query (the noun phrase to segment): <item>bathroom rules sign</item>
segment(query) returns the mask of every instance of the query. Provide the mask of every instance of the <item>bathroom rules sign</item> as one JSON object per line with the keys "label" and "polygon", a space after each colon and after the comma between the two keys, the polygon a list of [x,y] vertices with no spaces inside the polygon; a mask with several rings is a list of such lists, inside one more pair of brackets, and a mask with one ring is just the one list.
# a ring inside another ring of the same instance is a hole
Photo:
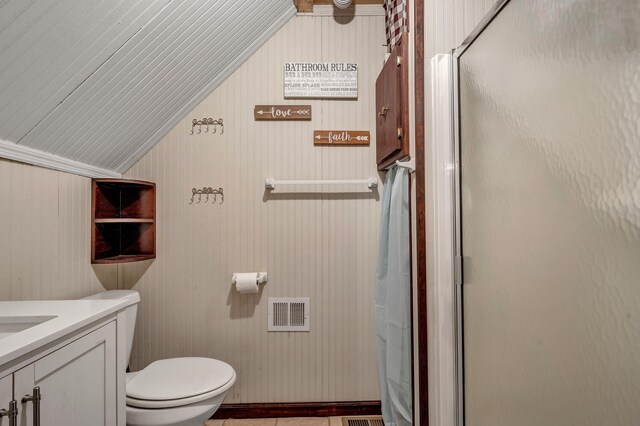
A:
{"label": "bathroom rules sign", "polygon": [[358,95],[358,66],[354,63],[341,63],[292,62],[284,64],[284,98],[338,98],[355,99]]}

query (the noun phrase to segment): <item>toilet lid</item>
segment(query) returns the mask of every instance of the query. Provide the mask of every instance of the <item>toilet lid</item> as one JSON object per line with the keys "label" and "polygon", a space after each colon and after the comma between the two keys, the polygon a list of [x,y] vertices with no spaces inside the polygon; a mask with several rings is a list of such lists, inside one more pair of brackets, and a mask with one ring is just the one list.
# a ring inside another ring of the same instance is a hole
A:
{"label": "toilet lid", "polygon": [[138,373],[126,386],[126,393],[128,397],[143,400],[172,400],[186,398],[210,392],[223,386],[233,379],[235,375],[233,368],[225,362],[209,358],[188,357],[167,359],[154,362]]}

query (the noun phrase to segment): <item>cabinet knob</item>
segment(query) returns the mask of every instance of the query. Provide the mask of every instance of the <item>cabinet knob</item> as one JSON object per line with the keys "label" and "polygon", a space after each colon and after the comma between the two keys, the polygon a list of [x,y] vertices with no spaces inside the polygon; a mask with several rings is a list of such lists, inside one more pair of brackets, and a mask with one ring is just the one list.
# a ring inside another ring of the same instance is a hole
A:
{"label": "cabinet knob", "polygon": [[17,402],[18,401],[14,400],[9,403],[9,408],[8,410],[4,409],[0,410],[0,418],[4,417],[8,417],[9,422],[7,426],[17,426],[17,419],[18,413]]}
{"label": "cabinet knob", "polygon": [[383,106],[380,112],[378,112],[378,116],[382,117],[386,117],[386,115],[390,108]]}

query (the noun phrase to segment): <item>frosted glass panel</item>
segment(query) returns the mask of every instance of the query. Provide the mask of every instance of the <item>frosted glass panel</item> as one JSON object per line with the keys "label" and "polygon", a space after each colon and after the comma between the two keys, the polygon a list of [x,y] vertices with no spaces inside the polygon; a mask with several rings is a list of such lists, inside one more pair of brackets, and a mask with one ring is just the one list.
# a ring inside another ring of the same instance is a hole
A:
{"label": "frosted glass panel", "polygon": [[464,257],[463,313],[464,331],[465,417],[467,426],[636,426],[640,425],[640,2],[636,0],[598,1],[512,0],[460,58],[461,170],[462,249]]}

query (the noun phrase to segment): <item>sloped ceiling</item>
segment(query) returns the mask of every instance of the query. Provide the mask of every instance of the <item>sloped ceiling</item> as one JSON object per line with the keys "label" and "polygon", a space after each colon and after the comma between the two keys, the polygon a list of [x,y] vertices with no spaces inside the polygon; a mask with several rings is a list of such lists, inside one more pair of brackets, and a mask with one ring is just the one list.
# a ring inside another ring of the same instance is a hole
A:
{"label": "sloped ceiling", "polygon": [[[122,173],[126,171],[296,13],[292,0],[38,0],[0,0],[0,142],[52,154],[71,163],[83,164],[100,171]],[[213,118],[224,115],[219,111],[211,111]]]}

